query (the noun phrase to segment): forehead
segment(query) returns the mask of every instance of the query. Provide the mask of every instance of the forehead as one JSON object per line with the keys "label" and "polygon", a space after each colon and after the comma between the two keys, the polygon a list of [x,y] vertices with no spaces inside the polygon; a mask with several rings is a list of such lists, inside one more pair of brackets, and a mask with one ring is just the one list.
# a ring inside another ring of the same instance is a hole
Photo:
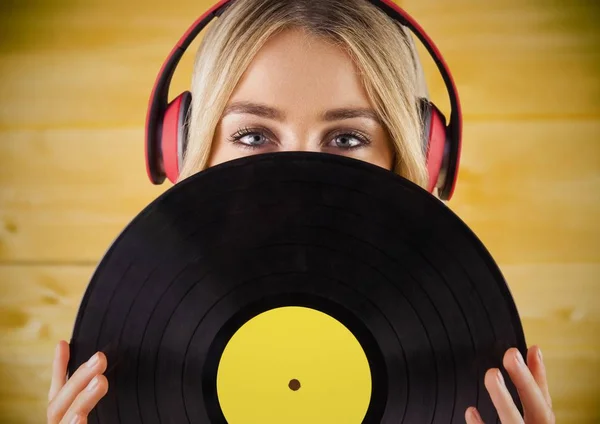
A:
{"label": "forehead", "polygon": [[328,41],[299,29],[289,29],[273,36],[260,50],[247,69],[232,96],[231,101],[246,100],[257,100],[287,109],[318,108],[323,109],[346,106],[371,106],[361,81],[359,71],[351,57],[340,47]]}

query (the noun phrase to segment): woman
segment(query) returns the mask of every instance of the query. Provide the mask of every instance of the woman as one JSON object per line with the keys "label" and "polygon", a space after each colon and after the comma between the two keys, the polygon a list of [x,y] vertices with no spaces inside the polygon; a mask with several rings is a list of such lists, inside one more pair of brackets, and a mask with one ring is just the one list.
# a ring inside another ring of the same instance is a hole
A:
{"label": "woman", "polygon": [[[368,162],[393,171],[423,187],[427,186],[428,175],[422,142],[422,125],[417,99],[427,95],[422,74],[411,37],[378,8],[364,0],[237,0],[207,31],[197,56],[192,87],[193,97],[186,154],[179,178],[183,179],[213,165],[251,154],[282,151],[314,151],[340,154]],[[503,364],[518,390],[525,412],[525,418],[521,417],[497,369],[487,370],[484,383],[503,423],[550,423],[554,420],[542,356],[538,346],[528,350],[527,366],[517,349],[509,349],[505,354]],[[108,366],[105,355],[99,352],[77,370],[69,380],[65,379],[69,353],[68,343],[62,341],[57,345],[49,394],[48,423],[86,423],[86,417],[108,390],[108,381],[103,374]],[[473,406],[465,411],[466,423],[482,423],[477,410]]]}

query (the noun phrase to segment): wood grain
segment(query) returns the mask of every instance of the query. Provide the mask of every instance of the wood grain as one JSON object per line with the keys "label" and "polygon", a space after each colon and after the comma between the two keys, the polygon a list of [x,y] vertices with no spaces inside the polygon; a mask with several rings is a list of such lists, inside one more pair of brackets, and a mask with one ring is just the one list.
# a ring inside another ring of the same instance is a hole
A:
{"label": "wood grain", "polygon": [[[148,96],[162,61],[189,24],[213,2],[206,1],[31,0],[0,2],[0,280],[0,423],[44,423],[53,347],[58,339],[68,339],[79,303],[95,265],[119,232],[142,208],[168,187],[153,187],[147,182],[143,160],[143,127]],[[600,6],[588,0],[452,0],[399,0],[427,31],[445,55],[459,87],[466,123],[459,184],[450,207],[471,227],[499,263],[517,303],[529,344],[539,344],[544,352],[558,423],[600,423],[600,307],[600,197],[600,30],[597,25]],[[430,59],[422,54],[433,100],[447,113],[446,93]],[[196,41],[173,80],[173,93],[188,89]]]}
{"label": "wood grain", "polygon": [[85,266],[32,266],[4,265],[0,268],[0,341],[2,347],[0,351],[0,423],[38,423],[45,422],[47,395],[51,377],[51,367],[55,344],[60,339],[69,340],[78,307],[89,279],[93,271],[93,267]]}
{"label": "wood grain", "polygon": [[13,132],[3,137],[0,150],[4,155],[5,164],[0,171],[0,212],[3,222],[0,232],[0,258],[5,261],[31,261],[90,262],[97,261],[120,231],[143,207],[164,190],[166,186],[156,187],[147,182],[143,158],[142,134],[141,130],[73,130],[28,131]]}

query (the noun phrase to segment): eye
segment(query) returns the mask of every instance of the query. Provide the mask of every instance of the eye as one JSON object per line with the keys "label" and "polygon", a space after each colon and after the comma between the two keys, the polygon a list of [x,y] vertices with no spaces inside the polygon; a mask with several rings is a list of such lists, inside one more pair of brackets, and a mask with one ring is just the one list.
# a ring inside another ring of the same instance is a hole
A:
{"label": "eye", "polygon": [[263,131],[257,129],[241,128],[234,134],[229,138],[229,141],[235,144],[239,144],[243,147],[250,148],[258,148],[269,142],[269,140]]}
{"label": "eye", "polygon": [[365,135],[357,131],[350,131],[338,133],[334,136],[329,146],[338,148],[343,149],[352,149],[361,147],[370,143],[369,138]]}

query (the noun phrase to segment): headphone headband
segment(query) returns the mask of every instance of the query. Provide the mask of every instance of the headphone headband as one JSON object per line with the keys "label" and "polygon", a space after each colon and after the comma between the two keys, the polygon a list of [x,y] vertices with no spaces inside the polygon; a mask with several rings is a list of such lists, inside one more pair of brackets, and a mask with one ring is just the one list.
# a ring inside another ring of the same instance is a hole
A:
{"label": "headphone headband", "polygon": [[[163,182],[166,176],[162,154],[160,150],[160,142],[163,122],[162,118],[169,104],[168,99],[169,87],[176,68],[187,48],[212,19],[221,15],[226,8],[236,0],[220,0],[194,22],[179,40],[164,62],[160,70],[151,93],[146,119],[145,148],[147,174],[152,183],[159,184]],[[444,81],[449,96],[451,107],[451,113],[446,136],[451,141],[444,144],[441,172],[445,172],[445,175],[440,175],[438,187],[440,198],[445,199],[451,198],[455,188],[460,158],[462,135],[462,115],[460,102],[454,80],[447,64],[438,48],[420,25],[405,11],[390,0],[366,0],[384,12],[393,19],[410,29],[423,44],[433,59]]]}

